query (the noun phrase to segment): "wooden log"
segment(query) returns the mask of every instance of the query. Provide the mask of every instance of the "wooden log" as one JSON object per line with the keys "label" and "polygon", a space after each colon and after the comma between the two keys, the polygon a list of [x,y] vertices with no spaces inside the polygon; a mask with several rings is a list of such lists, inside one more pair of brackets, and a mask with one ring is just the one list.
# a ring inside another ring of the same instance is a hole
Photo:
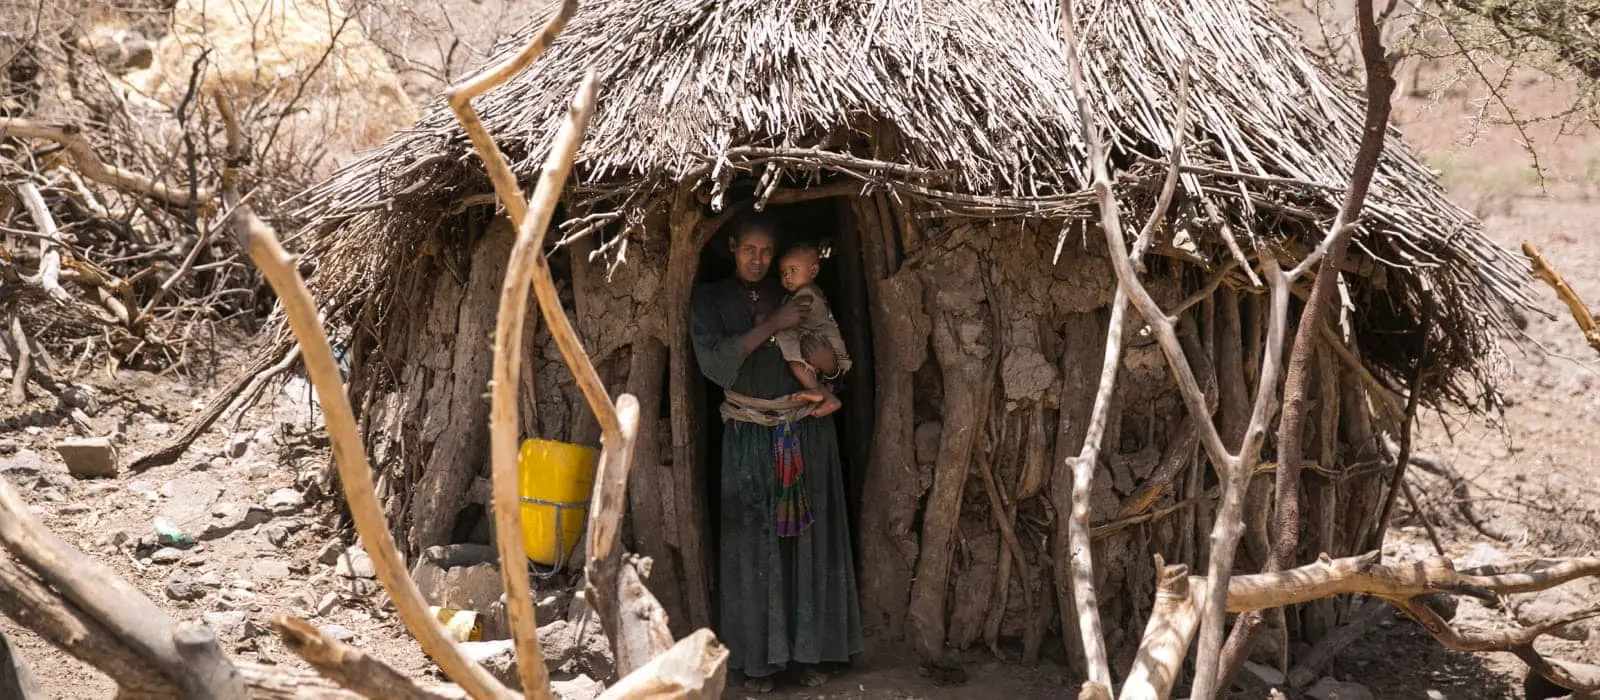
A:
{"label": "wooden log", "polygon": [[0,632],[0,697],[15,700],[46,700],[43,690],[39,686],[27,662],[14,645],[10,643],[4,634]]}
{"label": "wooden log", "polygon": [[276,615],[271,622],[288,649],[303,659],[324,676],[338,684],[365,697],[401,700],[450,700],[466,697],[458,688],[452,687],[453,692],[445,692],[420,686],[388,665],[363,651],[326,636],[320,629],[303,620],[283,615]]}
{"label": "wooden log", "polygon": [[722,697],[726,679],[728,652],[708,629],[702,629],[679,641],[668,650],[652,658],[649,663],[624,677],[600,696],[600,700],[716,700]]}
{"label": "wooden log", "polygon": [[929,321],[922,304],[922,281],[911,271],[892,272],[883,215],[876,199],[857,198],[852,203],[861,245],[860,250],[870,303],[869,313],[876,352],[874,359],[877,382],[875,401],[876,422],[863,485],[862,501],[873,505],[862,510],[859,530],[863,562],[872,562],[859,570],[864,621],[871,628],[881,628],[888,641],[903,638],[913,570],[921,550],[914,524],[923,495],[915,456],[914,435],[915,428],[913,374],[926,360]]}

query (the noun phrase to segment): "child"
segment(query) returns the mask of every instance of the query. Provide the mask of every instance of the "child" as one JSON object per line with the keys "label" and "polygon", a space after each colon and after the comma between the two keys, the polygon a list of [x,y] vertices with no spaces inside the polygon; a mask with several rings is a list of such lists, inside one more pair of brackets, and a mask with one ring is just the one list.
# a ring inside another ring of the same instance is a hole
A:
{"label": "child", "polygon": [[783,356],[806,391],[821,396],[823,404],[814,415],[821,416],[831,414],[842,406],[836,396],[818,380],[818,372],[804,359],[804,341],[824,342],[833,351],[837,362],[837,374],[844,374],[852,365],[839,331],[820,289],[813,282],[819,271],[820,251],[811,245],[798,245],[785,252],[779,263],[781,285],[788,291],[784,303],[803,297],[811,297],[811,307],[798,326],[776,333],[775,340]]}

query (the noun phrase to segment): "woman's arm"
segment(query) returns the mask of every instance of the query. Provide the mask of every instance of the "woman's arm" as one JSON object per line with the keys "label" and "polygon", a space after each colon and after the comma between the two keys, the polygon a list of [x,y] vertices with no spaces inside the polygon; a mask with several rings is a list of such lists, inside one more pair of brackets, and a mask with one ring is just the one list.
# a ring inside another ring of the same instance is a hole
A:
{"label": "woman's arm", "polygon": [[778,331],[797,325],[809,306],[809,300],[798,300],[779,308],[768,318],[743,334],[730,334],[722,323],[713,295],[698,289],[691,304],[690,325],[691,339],[698,364],[706,377],[725,388],[733,384],[745,359]]}

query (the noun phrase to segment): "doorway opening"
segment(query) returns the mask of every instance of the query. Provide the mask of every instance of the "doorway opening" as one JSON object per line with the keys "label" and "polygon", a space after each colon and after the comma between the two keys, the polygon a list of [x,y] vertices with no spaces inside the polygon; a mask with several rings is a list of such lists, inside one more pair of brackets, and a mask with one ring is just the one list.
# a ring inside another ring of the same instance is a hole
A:
{"label": "doorway opening", "polygon": [[[832,197],[785,205],[769,205],[764,212],[776,221],[780,231],[779,251],[796,244],[813,244],[824,252],[816,282],[825,295],[852,360],[852,368],[835,389],[844,407],[833,416],[841,458],[851,541],[858,571],[861,565],[859,540],[861,499],[875,421],[873,354],[867,294],[858,234],[848,198]],[[722,422],[718,411],[723,398],[722,388],[702,377],[701,453],[705,462],[703,489],[708,511],[711,571],[715,580],[720,527],[720,482],[722,471]],[[707,243],[701,254],[695,285],[726,279],[735,273],[728,241],[739,223],[735,217]],[[769,275],[777,275],[776,261]]]}

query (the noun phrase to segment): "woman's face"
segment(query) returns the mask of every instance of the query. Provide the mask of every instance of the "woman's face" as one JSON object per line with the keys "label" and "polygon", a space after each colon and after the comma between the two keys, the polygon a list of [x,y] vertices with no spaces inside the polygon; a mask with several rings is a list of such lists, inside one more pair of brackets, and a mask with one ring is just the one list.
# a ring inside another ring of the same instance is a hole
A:
{"label": "woman's face", "polygon": [[772,263],[775,249],[775,238],[771,232],[759,229],[751,229],[743,232],[730,240],[736,264],[737,274],[744,282],[759,282],[765,278]]}

